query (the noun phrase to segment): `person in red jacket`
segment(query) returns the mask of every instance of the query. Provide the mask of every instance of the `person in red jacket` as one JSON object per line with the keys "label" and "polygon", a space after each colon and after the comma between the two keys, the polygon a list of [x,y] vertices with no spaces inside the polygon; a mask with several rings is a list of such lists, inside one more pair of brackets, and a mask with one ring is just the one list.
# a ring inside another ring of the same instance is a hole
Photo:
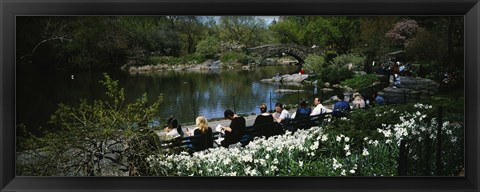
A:
{"label": "person in red jacket", "polygon": [[299,74],[303,75],[304,73],[305,75],[305,71],[304,68],[301,68],[300,72],[299,70]]}

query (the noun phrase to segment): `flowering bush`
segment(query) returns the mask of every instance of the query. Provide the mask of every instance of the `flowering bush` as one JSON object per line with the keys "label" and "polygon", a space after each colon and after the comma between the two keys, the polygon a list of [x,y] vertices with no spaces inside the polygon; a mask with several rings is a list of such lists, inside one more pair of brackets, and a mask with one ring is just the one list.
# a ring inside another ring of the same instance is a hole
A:
{"label": "flowering bush", "polygon": [[[401,111],[402,107],[377,107],[366,110],[353,111],[349,116],[341,118],[333,118],[325,125],[295,132],[268,138],[257,138],[245,147],[235,146],[228,148],[216,148],[190,154],[184,153],[169,155],[158,154],[149,156],[147,160],[153,173],[157,175],[176,176],[394,176],[398,174],[399,147],[402,140],[407,141],[408,151],[406,156],[409,161],[409,175],[425,175],[426,170],[434,170],[422,167],[427,163],[433,163],[433,158],[425,158],[432,155],[432,151],[428,153],[424,149],[426,139],[433,141],[438,140],[436,131],[438,127],[438,119],[435,119],[432,105],[416,104],[407,106]],[[463,162],[463,146],[459,145],[463,137],[463,123],[448,121],[449,117],[445,116],[443,123],[441,124],[443,149],[442,153],[443,175],[452,175]],[[422,162],[417,164],[411,162]]]}

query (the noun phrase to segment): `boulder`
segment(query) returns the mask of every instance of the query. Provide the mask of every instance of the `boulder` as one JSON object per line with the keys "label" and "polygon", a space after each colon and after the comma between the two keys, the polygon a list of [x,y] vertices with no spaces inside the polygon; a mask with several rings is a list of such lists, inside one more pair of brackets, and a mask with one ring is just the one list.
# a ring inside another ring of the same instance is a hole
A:
{"label": "boulder", "polygon": [[260,80],[261,82],[268,83],[276,82],[291,83],[298,83],[298,84],[302,82],[309,77],[308,75],[294,74],[290,75],[288,74],[286,75],[280,76],[276,76],[270,79],[264,79]]}
{"label": "boulder", "polygon": [[399,87],[396,88],[392,87],[387,87],[378,93],[383,96],[388,104],[393,104],[410,102],[414,102],[424,98],[428,98],[428,97],[433,95],[438,92],[438,88],[439,84],[432,80],[416,77],[407,77],[401,76],[400,79],[401,83]]}
{"label": "boulder", "polygon": [[285,89],[278,89],[274,92],[279,93],[294,93],[301,92],[305,92],[305,90],[299,90]]}
{"label": "boulder", "polygon": [[335,90],[331,88],[323,88],[322,91],[324,93],[332,92]]}
{"label": "boulder", "polygon": [[309,77],[308,75],[297,74],[294,74],[290,75],[284,75],[282,76],[282,80],[280,81],[285,82],[299,82],[299,83],[303,81]]}
{"label": "boulder", "polygon": [[407,77],[401,76],[400,79],[401,83],[401,87],[404,88],[411,89],[415,91],[419,91],[423,94],[433,95],[438,92],[438,90],[439,84],[436,82],[430,79],[426,79],[418,77]]}

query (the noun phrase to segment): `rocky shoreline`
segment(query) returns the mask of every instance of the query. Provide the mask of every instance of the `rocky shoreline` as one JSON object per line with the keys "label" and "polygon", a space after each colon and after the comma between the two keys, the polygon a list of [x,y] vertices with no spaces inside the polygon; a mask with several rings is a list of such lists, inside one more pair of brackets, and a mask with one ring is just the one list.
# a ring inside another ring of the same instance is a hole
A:
{"label": "rocky shoreline", "polygon": [[140,73],[160,71],[170,70],[177,71],[199,71],[208,70],[229,69],[240,68],[243,70],[248,70],[250,69],[250,65],[243,65],[238,63],[230,64],[224,64],[222,63],[218,60],[208,60],[200,64],[158,64],[139,66],[132,66],[127,69],[124,69],[132,73]]}

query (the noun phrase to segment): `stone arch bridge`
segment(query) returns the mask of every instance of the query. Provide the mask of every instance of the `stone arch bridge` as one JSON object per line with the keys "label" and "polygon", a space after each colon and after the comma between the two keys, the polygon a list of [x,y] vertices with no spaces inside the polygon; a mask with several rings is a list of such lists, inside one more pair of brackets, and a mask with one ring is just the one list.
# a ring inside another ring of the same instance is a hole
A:
{"label": "stone arch bridge", "polygon": [[306,47],[301,45],[295,44],[271,44],[267,45],[264,45],[251,48],[247,48],[247,54],[253,59],[255,64],[261,65],[266,58],[271,57],[281,57],[283,54],[292,56],[301,64],[303,64],[308,55],[314,53],[319,54],[323,54],[323,51],[319,48]]}

